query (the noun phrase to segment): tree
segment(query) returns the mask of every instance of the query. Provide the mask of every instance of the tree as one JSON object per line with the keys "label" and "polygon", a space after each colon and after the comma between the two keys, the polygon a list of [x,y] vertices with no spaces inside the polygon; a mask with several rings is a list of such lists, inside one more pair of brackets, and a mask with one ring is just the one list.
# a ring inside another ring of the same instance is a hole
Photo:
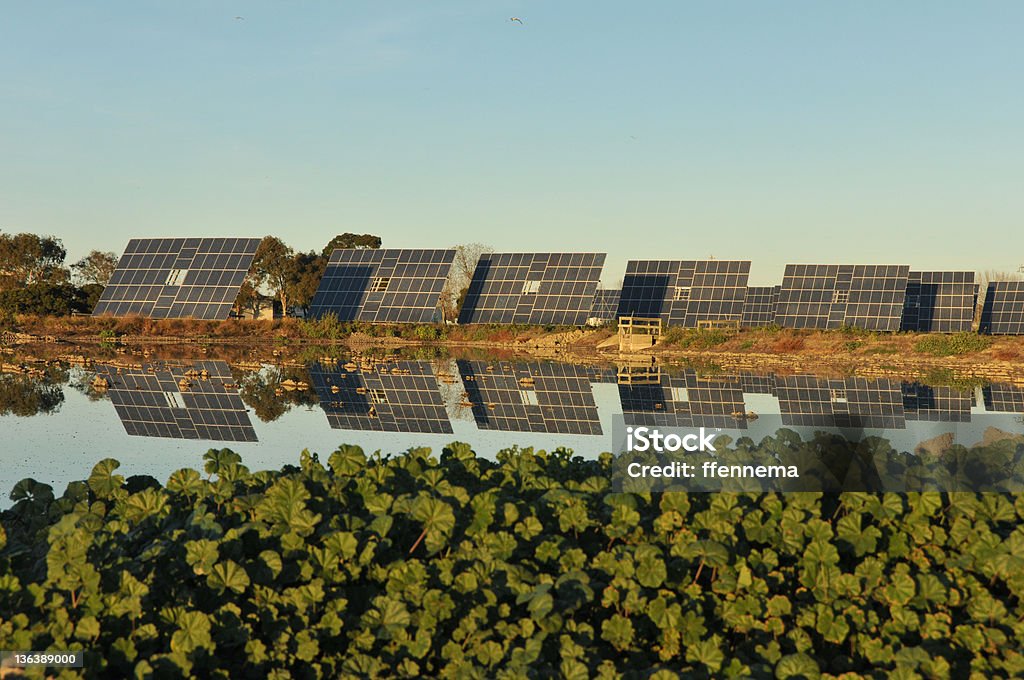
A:
{"label": "tree", "polygon": [[79,285],[90,284],[98,284],[104,287],[108,284],[118,262],[117,256],[111,252],[93,250],[86,256],[71,266]]}
{"label": "tree", "polygon": [[359,235],[351,233],[344,233],[335,237],[326,245],[321,254],[326,258],[329,258],[334,249],[378,249],[382,246],[382,241],[381,237],[370,234],[363,234]]}
{"label": "tree", "polygon": [[297,253],[294,257],[294,266],[291,283],[291,297],[294,304],[307,311],[318,288],[326,268],[328,258],[311,251],[307,253]]}
{"label": "tree", "polygon": [[441,300],[442,309],[445,319],[453,319],[457,318],[479,260],[482,255],[494,252],[492,247],[479,243],[472,243],[455,246],[456,253],[448,280],[442,293]]}
{"label": "tree", "polygon": [[63,265],[67,253],[61,241],[54,237],[42,237],[35,234],[20,233],[13,235],[0,233],[0,290],[9,290],[17,287],[35,284],[49,284],[54,285],[66,282],[69,278],[67,269]]}
{"label": "tree", "polygon": [[256,288],[265,288],[273,295],[279,298],[284,312],[288,309],[289,291],[290,283],[294,275],[295,263],[293,250],[276,237],[268,236],[262,240],[257,250],[251,270],[255,274]]}

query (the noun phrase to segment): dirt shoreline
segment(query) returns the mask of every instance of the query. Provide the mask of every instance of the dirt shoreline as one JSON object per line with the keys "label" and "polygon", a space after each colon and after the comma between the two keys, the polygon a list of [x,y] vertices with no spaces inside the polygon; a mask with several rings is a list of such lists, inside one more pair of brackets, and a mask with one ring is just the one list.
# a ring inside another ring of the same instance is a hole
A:
{"label": "dirt shoreline", "polygon": [[[79,319],[46,325],[38,318],[23,332],[4,331],[0,341],[6,356],[30,362],[112,353],[146,357],[174,348],[176,354],[227,354],[253,361],[306,361],[316,349],[341,350],[357,355],[402,351],[430,351],[449,354],[484,353],[511,358],[560,360],[584,364],[690,364],[706,371],[742,371],[878,377],[924,377],[949,381],[980,380],[1024,385],[1024,337],[987,338],[985,350],[950,356],[935,356],[914,350],[923,336],[910,334],[853,334],[841,331],[749,331],[727,336],[714,346],[682,349],[672,343],[659,343],[648,350],[624,354],[616,346],[603,348],[615,334],[609,329],[564,329],[522,328],[516,329],[456,327],[444,331],[465,336],[476,333],[484,338],[452,337],[420,339],[382,335],[380,329],[357,330],[338,338],[295,337],[301,327],[292,319],[270,322],[221,322],[229,326],[219,328],[205,321],[196,330],[223,330],[231,334],[216,336],[208,332],[185,335],[166,331],[183,330],[181,322],[146,322],[142,333],[120,333],[110,327],[114,319]],[[708,336],[683,336],[683,341],[706,341]],[[137,330],[131,324],[123,330]]]}

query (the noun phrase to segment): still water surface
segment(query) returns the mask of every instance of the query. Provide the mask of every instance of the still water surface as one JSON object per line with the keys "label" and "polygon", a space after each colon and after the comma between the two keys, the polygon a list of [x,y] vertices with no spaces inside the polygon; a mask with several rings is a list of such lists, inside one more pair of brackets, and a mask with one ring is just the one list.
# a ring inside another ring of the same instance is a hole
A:
{"label": "still water surface", "polygon": [[907,380],[703,373],[689,368],[649,366],[586,366],[553,362],[488,359],[347,359],[288,368],[267,364],[243,368],[205,358],[53,368],[44,376],[0,374],[0,505],[9,506],[6,494],[19,479],[31,477],[61,492],[69,481],[86,478],[96,461],[108,456],[121,461],[121,475],[150,475],[163,482],[177,468],[202,466],[202,454],[209,448],[231,447],[253,471],[297,463],[302,448],[318,453],[323,460],[341,444],[357,444],[369,452],[399,453],[412,447],[429,446],[437,453],[451,441],[469,442],[478,454],[488,457],[514,445],[550,450],[563,446],[588,459],[612,449],[613,417],[632,426],[712,427],[732,437],[759,440],[785,426],[807,437],[817,431],[850,431],[885,436],[897,450],[910,451],[946,432],[966,446],[981,441],[991,426],[1012,434],[1023,432],[1024,388],[1003,385],[951,388]]}

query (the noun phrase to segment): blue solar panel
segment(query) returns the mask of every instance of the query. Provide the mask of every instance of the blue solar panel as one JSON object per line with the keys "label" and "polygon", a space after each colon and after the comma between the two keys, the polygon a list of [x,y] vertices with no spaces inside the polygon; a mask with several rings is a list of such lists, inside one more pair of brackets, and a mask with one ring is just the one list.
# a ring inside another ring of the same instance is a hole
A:
{"label": "blue solar panel", "polygon": [[227,319],[259,246],[260,239],[238,238],[166,238],[162,239],[132,239],[127,247],[93,311],[93,315],[140,316],[155,318],[190,318],[220,320]]}
{"label": "blue solar panel", "polygon": [[592,308],[605,256],[600,253],[495,253],[482,256],[474,272],[459,318],[459,323],[584,325]]}
{"label": "blue solar panel", "polygon": [[355,321],[393,323],[428,323],[440,321],[439,303],[455,257],[455,250],[336,249],[332,253],[324,275],[310,306],[311,315],[318,318],[331,313],[342,321]]}

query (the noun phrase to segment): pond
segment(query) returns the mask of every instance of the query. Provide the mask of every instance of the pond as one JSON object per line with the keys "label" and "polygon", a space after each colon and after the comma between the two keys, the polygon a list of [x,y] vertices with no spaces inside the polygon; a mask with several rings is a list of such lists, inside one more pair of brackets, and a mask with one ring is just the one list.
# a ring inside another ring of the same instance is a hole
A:
{"label": "pond", "polygon": [[121,462],[123,475],[149,475],[162,482],[179,467],[202,468],[202,455],[210,448],[232,448],[252,470],[295,464],[304,448],[324,459],[342,443],[392,455],[423,445],[438,453],[452,441],[468,442],[478,454],[490,457],[511,446],[548,450],[564,448],[588,459],[618,448],[612,432],[625,426],[710,428],[735,440],[746,436],[756,442],[787,427],[807,438],[820,431],[852,436],[883,435],[896,450],[921,453],[937,442],[967,446],[993,440],[993,433],[1017,435],[1023,432],[1024,388],[1008,385],[926,385],[911,379],[737,373],[653,364],[577,364],[481,356],[426,358],[393,356],[349,357],[285,365],[266,362],[231,362],[204,356],[154,360],[132,356],[105,357],[75,367],[53,361],[45,370],[0,374],[0,488],[5,496],[19,479],[31,477],[60,493],[69,481],[86,478],[96,461],[109,456]]}

